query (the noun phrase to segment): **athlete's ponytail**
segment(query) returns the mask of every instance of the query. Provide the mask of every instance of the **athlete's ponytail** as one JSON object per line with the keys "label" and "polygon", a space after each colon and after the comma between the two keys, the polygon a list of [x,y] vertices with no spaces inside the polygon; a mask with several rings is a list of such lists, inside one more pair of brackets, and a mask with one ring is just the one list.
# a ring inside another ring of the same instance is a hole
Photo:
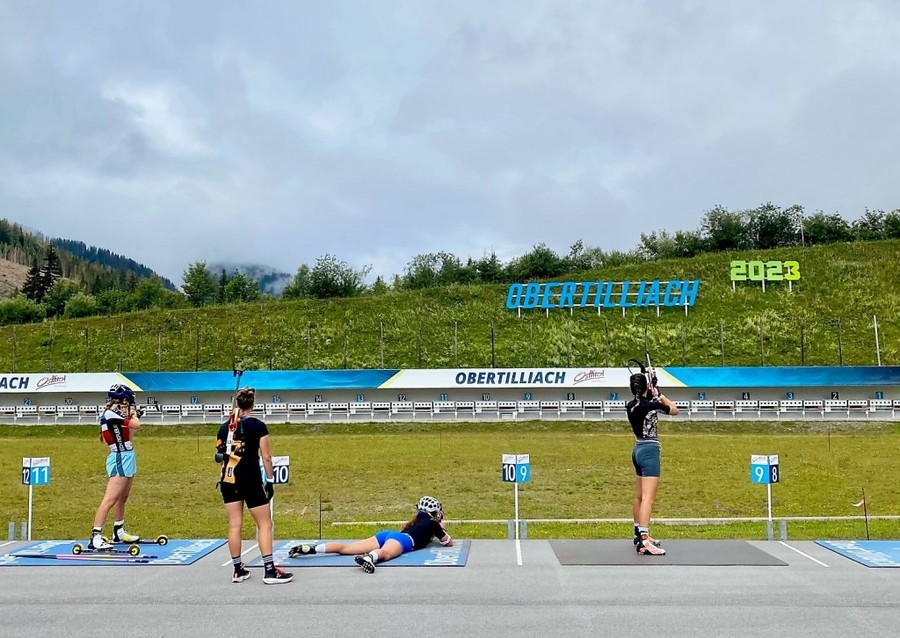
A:
{"label": "athlete's ponytail", "polygon": [[637,373],[630,376],[630,390],[637,400],[646,393],[648,387],[648,383],[646,375],[641,373]]}

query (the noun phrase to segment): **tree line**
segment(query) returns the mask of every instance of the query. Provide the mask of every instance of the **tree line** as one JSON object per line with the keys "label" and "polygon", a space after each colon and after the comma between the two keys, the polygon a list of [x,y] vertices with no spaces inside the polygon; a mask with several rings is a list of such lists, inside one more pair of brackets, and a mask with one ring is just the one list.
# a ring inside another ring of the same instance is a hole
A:
{"label": "tree line", "polygon": [[[638,247],[625,251],[587,247],[578,239],[563,256],[541,243],[523,255],[504,263],[494,254],[463,260],[448,251],[415,255],[401,273],[386,281],[379,275],[372,284],[366,283],[371,267],[355,268],[330,253],[316,259],[314,265],[302,264],[279,297],[283,299],[320,299],[374,295],[455,285],[499,284],[558,277],[565,274],[671,258],[685,258],[712,252],[785,247],[900,238],[900,211],[866,210],[862,216],[850,223],[837,213],[818,212],[808,215],[797,205],[782,208],[768,202],[754,209],[732,210],[718,206],[706,212],[698,229],[671,233],[664,229],[641,235]],[[0,325],[32,322],[55,317],[75,318],[96,315],[109,315],[154,308],[171,309],[252,302],[273,297],[261,292],[259,281],[239,271],[213,273],[204,261],[191,262],[183,274],[182,292],[174,291],[159,276],[140,278],[133,271],[111,275],[111,281],[102,282],[97,275],[69,278],[52,243],[45,245],[42,259],[34,261],[20,295],[0,303]],[[27,250],[32,246],[0,220],[0,243],[12,250]]]}

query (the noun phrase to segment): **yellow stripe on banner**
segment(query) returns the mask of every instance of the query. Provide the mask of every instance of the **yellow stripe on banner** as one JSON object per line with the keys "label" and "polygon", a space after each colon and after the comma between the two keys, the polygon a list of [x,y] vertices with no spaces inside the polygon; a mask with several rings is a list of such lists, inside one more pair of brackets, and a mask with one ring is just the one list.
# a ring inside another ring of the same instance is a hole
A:
{"label": "yellow stripe on banner", "polygon": [[134,391],[139,392],[143,392],[143,389],[138,386],[132,381],[120,373],[116,373],[118,377],[119,377],[123,384],[127,385]]}
{"label": "yellow stripe on banner", "polygon": [[661,380],[665,380],[665,385],[673,387],[687,387],[685,383],[680,380],[669,373],[663,368],[656,368],[657,374],[661,379]]}
{"label": "yellow stripe on banner", "polygon": [[403,371],[397,371],[394,375],[378,386],[379,389],[383,389],[392,387],[393,383],[399,378]]}

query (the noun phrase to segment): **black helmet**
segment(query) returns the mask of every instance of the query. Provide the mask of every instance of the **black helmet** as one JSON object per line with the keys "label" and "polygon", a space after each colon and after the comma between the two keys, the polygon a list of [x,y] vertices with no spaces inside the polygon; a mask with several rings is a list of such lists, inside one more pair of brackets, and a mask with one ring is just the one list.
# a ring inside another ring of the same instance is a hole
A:
{"label": "black helmet", "polygon": [[648,383],[646,375],[642,373],[638,373],[630,375],[630,391],[636,396],[644,395],[648,388]]}
{"label": "black helmet", "polygon": [[107,394],[108,401],[112,401],[125,402],[132,405],[135,405],[135,395],[133,391],[129,386],[122,384],[113,384],[110,388]]}

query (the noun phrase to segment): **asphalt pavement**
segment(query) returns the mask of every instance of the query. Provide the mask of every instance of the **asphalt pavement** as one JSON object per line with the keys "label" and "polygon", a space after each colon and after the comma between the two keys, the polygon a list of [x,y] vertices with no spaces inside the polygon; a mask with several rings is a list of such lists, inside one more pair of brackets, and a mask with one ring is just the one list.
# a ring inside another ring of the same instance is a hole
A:
{"label": "asphalt pavement", "polygon": [[[896,636],[900,622],[900,569],[866,567],[810,542],[752,542],[787,566],[590,565],[562,566],[547,540],[521,541],[521,564],[514,540],[473,540],[466,567],[418,567],[382,569],[369,576],[355,567],[297,567],[292,584],[264,586],[258,569],[246,583],[231,584],[230,560],[225,546],[190,566],[73,566],[0,568],[0,635],[9,638],[120,636],[124,638],[206,636],[381,636],[396,638],[409,635],[502,637],[549,636],[581,637],[616,636]],[[0,553],[12,552],[24,542],[0,547]]]}

